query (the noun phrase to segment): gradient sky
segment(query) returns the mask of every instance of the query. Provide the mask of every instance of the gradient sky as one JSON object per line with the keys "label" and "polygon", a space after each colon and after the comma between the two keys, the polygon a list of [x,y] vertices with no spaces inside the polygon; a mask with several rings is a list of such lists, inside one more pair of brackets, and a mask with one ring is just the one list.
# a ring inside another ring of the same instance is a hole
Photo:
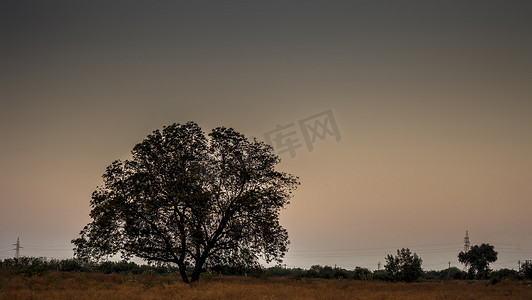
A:
{"label": "gradient sky", "polygon": [[302,184],[280,219],[293,242],[284,262],[289,266],[338,265],[349,269],[360,266],[376,269],[378,262],[398,248],[409,247],[424,259],[424,269],[444,269],[450,261],[455,267],[465,231],[469,230],[472,244],[491,243],[500,252],[495,268],[517,268],[517,260],[532,259],[532,20],[532,5],[526,1],[88,1],[16,1],[0,3],[0,258],[13,257],[12,245],[20,235],[23,255],[65,258],[73,256],[70,242],[89,221],[89,200],[107,165],[116,159],[127,159],[133,146],[154,130],[175,122],[195,121],[207,132],[218,126],[232,127],[247,135],[263,139],[266,132],[327,110],[332,110],[342,138],[338,143],[330,136],[315,143],[313,151],[299,148],[295,157],[284,154],[279,168],[299,176]]}

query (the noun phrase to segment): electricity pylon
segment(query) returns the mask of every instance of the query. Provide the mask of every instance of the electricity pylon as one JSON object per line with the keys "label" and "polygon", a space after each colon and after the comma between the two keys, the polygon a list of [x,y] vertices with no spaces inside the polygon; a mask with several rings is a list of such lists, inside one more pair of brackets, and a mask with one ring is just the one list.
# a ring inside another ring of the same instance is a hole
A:
{"label": "electricity pylon", "polygon": [[[470,249],[470,241],[468,232],[467,229],[465,234],[464,241],[464,253],[467,253]],[[467,263],[464,263],[464,271],[467,271],[469,266]]]}
{"label": "electricity pylon", "polygon": [[470,249],[470,243],[468,231],[466,229],[466,231],[464,239],[464,252],[468,252]]}
{"label": "electricity pylon", "polygon": [[15,250],[15,258],[20,258],[20,249],[25,247],[20,246],[20,240],[18,236],[17,239],[17,240],[16,244],[13,244],[15,247],[16,248],[12,250]]}

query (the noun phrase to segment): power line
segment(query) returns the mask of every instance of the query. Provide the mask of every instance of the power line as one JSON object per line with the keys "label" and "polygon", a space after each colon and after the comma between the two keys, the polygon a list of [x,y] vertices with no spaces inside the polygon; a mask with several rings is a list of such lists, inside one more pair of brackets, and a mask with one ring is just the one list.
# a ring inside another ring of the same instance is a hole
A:
{"label": "power line", "polygon": [[[364,248],[356,248],[336,249],[325,249],[305,250],[293,250],[291,251],[298,252],[310,252],[329,251],[348,251],[369,250],[377,250],[382,249],[386,250],[388,249],[395,248],[395,246],[387,246],[385,247]],[[408,247],[425,247],[444,246],[457,245],[462,243],[452,242],[454,243],[439,243],[429,244],[411,245]]]}

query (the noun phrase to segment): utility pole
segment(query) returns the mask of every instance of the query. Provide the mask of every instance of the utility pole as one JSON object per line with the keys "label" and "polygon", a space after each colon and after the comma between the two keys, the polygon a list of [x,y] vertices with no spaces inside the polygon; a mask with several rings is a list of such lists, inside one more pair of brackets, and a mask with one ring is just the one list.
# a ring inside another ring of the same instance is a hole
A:
{"label": "utility pole", "polygon": [[17,239],[17,240],[16,244],[13,244],[15,247],[16,248],[12,250],[15,250],[15,258],[20,258],[20,249],[25,247],[20,246],[20,240],[18,236]]}

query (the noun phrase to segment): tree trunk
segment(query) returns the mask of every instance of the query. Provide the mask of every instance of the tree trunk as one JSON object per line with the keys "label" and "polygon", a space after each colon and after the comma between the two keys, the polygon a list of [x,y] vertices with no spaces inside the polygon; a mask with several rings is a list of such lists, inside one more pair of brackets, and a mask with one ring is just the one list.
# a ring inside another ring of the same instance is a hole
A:
{"label": "tree trunk", "polygon": [[202,270],[203,265],[205,261],[197,261],[191,276],[191,283],[194,282],[198,281],[200,279],[200,275]]}
{"label": "tree trunk", "polygon": [[186,273],[186,264],[183,263],[179,263],[178,265],[180,273],[181,276],[184,283],[189,283],[189,281],[188,277]]}

